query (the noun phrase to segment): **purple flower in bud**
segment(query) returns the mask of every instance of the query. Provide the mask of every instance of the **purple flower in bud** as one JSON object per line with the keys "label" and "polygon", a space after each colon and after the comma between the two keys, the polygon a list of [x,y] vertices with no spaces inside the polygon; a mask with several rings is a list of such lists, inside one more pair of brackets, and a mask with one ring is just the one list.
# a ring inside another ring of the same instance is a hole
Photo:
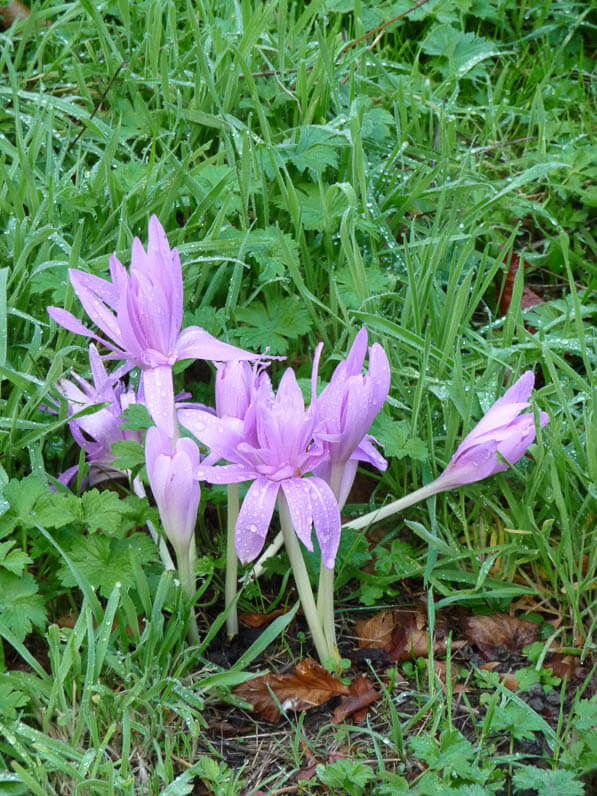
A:
{"label": "purple flower in bud", "polygon": [[116,375],[121,376],[134,367],[140,368],[147,407],[157,425],[173,437],[175,426],[172,367],[175,362],[193,358],[220,361],[255,359],[256,355],[219,341],[204,330],[194,326],[181,330],[183,306],[183,287],[180,260],[176,249],[170,249],[165,233],[156,216],[152,216],[149,223],[147,253],[138,238],[133,241],[130,274],[125,269],[114,254],[110,259],[111,282],[76,269],[69,269],[71,283],[87,314],[108,339],[101,338],[62,308],[48,307],[48,312],[55,321],[74,333],[94,338],[110,349],[107,359],[127,360]]}
{"label": "purple flower in bud", "polygon": [[195,474],[199,466],[200,457],[198,447],[190,438],[179,438],[173,447],[171,440],[165,432],[155,426],[148,429],[145,447],[146,467],[149,481],[160,515],[164,531],[174,548],[178,557],[186,553],[193,537],[200,498],[200,486]]}
{"label": "purple flower in bud", "polygon": [[284,493],[297,536],[309,550],[313,550],[311,535],[314,524],[324,564],[328,569],[333,567],[340,536],[340,518],[337,502],[328,484],[322,478],[307,475],[328,455],[321,444],[314,442],[314,431],[318,421],[315,411],[305,410],[302,394],[292,369],[286,369],[275,395],[266,374],[261,374],[259,384],[243,419],[228,417],[217,418],[191,410],[180,410],[179,421],[202,442],[211,448],[210,460],[225,458],[230,464],[210,467],[205,460],[197,471],[197,477],[208,482],[226,484],[252,480],[240,510],[235,531],[235,545],[240,561],[245,562],[255,559],[262,550],[279,491]]}
{"label": "purple flower in bud", "polygon": [[[460,444],[445,470],[434,483],[434,492],[450,489],[478,481],[505,470],[521,458],[535,439],[536,433],[534,414],[530,413],[519,414],[529,406],[529,399],[534,383],[534,374],[530,369],[520,377],[488,411],[477,425]],[[540,411],[539,420],[540,426],[544,427],[549,421],[548,415]]]}
{"label": "purple flower in bud", "polygon": [[[318,366],[322,343],[316,348],[312,379],[313,404],[315,404],[320,422],[316,434],[316,439],[323,440],[330,457],[317,469],[317,474],[331,482],[332,468],[343,466],[342,478],[338,488],[338,501],[341,507],[347,498],[355,476],[358,461],[365,461],[382,470],[386,469],[387,463],[374,446],[376,440],[367,433],[387,398],[391,378],[389,361],[382,346],[376,343],[367,349],[367,330],[364,326],[356,336],[347,358],[337,365],[330,381],[319,397],[315,397]],[[369,365],[367,373],[363,376],[362,371],[367,350],[369,354]]]}
{"label": "purple flower in bud", "polygon": [[232,417],[243,419],[261,380],[263,364],[250,365],[247,361],[232,360],[232,361],[218,364],[216,369],[215,386],[215,403],[217,417]]}

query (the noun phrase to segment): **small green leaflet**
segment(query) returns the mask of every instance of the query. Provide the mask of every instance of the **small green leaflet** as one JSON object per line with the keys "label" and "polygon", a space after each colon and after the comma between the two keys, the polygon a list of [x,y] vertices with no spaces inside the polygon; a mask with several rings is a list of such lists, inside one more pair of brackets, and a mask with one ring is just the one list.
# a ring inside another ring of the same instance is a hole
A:
{"label": "small green leaflet", "polygon": [[[143,533],[136,533],[122,539],[114,539],[102,534],[94,534],[90,536],[81,536],[72,540],[67,551],[72,564],[83,578],[105,598],[109,597],[117,582],[121,584],[124,590],[134,587],[136,580],[135,573],[129,557],[129,549],[133,550],[137,561],[142,567],[156,559],[156,548],[151,539]],[[58,574],[61,583],[68,588],[78,585],[69,567],[62,562]]]}
{"label": "small green leaflet", "polygon": [[134,469],[145,464],[145,458],[144,451],[139,443],[131,440],[124,440],[112,444],[112,452],[114,456],[113,466],[119,469],[124,470]]}
{"label": "small green leaflet", "polygon": [[383,414],[377,417],[370,433],[384,445],[384,456],[401,459],[407,456],[418,461],[425,461],[428,457],[427,445],[420,439],[410,436],[410,425],[405,421],[391,421],[387,415]]}
{"label": "small green leaflet", "polygon": [[146,407],[141,404],[131,404],[122,414],[126,421],[121,424],[120,428],[123,429],[142,430],[150,428],[154,423],[150,416]]}
{"label": "small green leaflet", "polygon": [[31,631],[34,624],[39,630],[45,627],[47,616],[43,598],[38,594],[38,588],[32,575],[28,573],[18,576],[8,571],[0,571],[0,624],[8,628],[21,642]]}
{"label": "small green leaflet", "polygon": [[517,789],[524,791],[530,789],[536,791],[536,796],[583,796],[585,792],[584,784],[577,779],[573,771],[561,769],[552,770],[539,768],[534,766],[525,766],[514,773],[513,782]]}
{"label": "small green leaflet", "polygon": [[498,51],[495,46],[484,38],[471,33],[463,33],[450,25],[444,24],[433,28],[421,44],[422,49],[426,54],[441,56],[447,58],[456,75],[460,77],[464,76],[482,61],[488,58],[498,55]]}
{"label": "small green leaflet", "polygon": [[16,575],[22,575],[25,567],[33,561],[24,551],[19,549],[14,550],[10,549],[16,544],[16,540],[10,540],[0,544],[0,567]]}
{"label": "small green leaflet", "polygon": [[265,350],[269,345],[269,353],[274,355],[285,354],[288,349],[288,341],[305,335],[311,329],[311,320],[307,310],[295,297],[285,297],[274,302],[269,310],[260,302],[254,302],[250,307],[236,309],[236,315],[238,320],[248,325],[237,329],[234,333],[239,340],[242,346],[255,350]]}

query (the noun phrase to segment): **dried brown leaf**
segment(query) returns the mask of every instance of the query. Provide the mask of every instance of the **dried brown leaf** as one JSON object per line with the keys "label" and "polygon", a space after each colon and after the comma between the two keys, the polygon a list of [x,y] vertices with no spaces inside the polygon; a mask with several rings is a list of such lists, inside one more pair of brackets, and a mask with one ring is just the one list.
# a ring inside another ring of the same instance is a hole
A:
{"label": "dried brown leaf", "polygon": [[8,29],[12,24],[20,18],[26,18],[30,16],[30,9],[26,6],[17,0],[12,0],[14,1],[5,6],[0,6],[0,30]]}
{"label": "dried brown leaf", "polygon": [[258,628],[270,624],[273,620],[287,612],[285,608],[280,609],[277,609],[266,614],[262,613],[250,613],[240,614],[238,618],[244,624],[252,628]]}
{"label": "dried brown leaf", "polygon": [[531,621],[521,619],[504,614],[493,614],[495,615],[469,617],[463,621],[463,632],[470,644],[475,644],[482,654],[488,659],[494,658],[497,647],[504,647],[512,651],[521,649],[537,640],[539,636],[539,626]]}
{"label": "dried brown leaf", "polygon": [[493,671],[500,666],[500,661],[489,661],[484,664],[480,666],[479,665],[479,669],[492,672]]}
{"label": "dried brown leaf", "polygon": [[412,658],[426,656],[428,652],[428,642],[426,630],[409,628],[403,625],[396,625],[392,633],[390,642],[383,649],[390,655],[392,659],[398,662]]}
{"label": "dried brown leaf", "polygon": [[572,680],[580,676],[583,672],[583,668],[577,656],[569,654],[565,655],[556,653],[551,656],[551,661],[544,663],[544,668],[551,669],[554,675],[563,679]]}
{"label": "dried brown leaf", "polygon": [[[502,315],[506,315],[511,303],[515,278],[521,262],[519,255],[513,253],[510,258],[503,291],[500,300],[500,311]],[[520,302],[521,310],[525,310],[537,305],[544,303],[541,297],[525,285],[523,287]],[[523,268],[525,267],[524,261],[522,262]],[[507,261],[505,257],[504,262]]]}
{"label": "dried brown leaf", "polygon": [[350,693],[347,686],[328,672],[318,663],[310,658],[299,662],[292,673],[270,674],[255,678],[234,688],[234,693],[252,705],[254,710],[268,721],[275,722],[280,719],[280,711],[270,691],[274,693],[277,700],[283,709],[295,711],[306,710],[324,703],[334,696]]}
{"label": "dried brown leaf", "polygon": [[500,673],[499,677],[501,681],[506,688],[511,691],[515,691],[519,689],[519,684],[514,674],[510,673]]}
{"label": "dried brown leaf", "polygon": [[332,723],[341,723],[351,716],[358,722],[363,721],[366,716],[367,711],[367,707],[380,697],[380,692],[374,689],[367,677],[363,675],[358,675],[350,685],[348,694],[341,696],[340,702],[333,713]]}
{"label": "dried brown leaf", "polygon": [[369,619],[357,621],[355,627],[360,648],[375,649],[383,648],[390,641],[391,635],[395,624],[393,612],[382,611]]}

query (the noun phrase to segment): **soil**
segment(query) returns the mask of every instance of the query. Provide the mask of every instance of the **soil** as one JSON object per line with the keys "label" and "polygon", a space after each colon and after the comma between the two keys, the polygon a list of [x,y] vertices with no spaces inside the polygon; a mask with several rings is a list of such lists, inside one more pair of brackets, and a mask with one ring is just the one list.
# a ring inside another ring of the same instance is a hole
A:
{"label": "soil", "polygon": [[[276,724],[267,723],[254,713],[232,705],[220,704],[209,706],[206,715],[212,747],[233,770],[244,766],[243,779],[247,793],[309,793],[326,792],[314,778],[316,763],[328,763],[348,756],[369,764],[375,771],[379,766],[370,732],[376,733],[382,738],[391,737],[391,724],[384,698],[370,706],[365,720],[350,731],[331,723],[333,712],[339,701],[337,697],[322,705],[299,714],[289,714]],[[531,664],[521,650],[499,646],[492,650],[489,661],[486,647],[467,643],[452,652],[451,665],[453,671],[451,725],[474,745],[479,744],[479,733],[486,711],[485,698],[495,692],[495,687],[483,686],[479,674],[480,667],[486,667],[560,735],[580,690],[584,699],[591,699],[597,694],[597,679],[592,660],[572,667],[561,698],[561,686],[536,683],[523,692],[509,676]],[[387,689],[393,677],[391,695],[402,725],[414,717],[428,701],[426,662],[424,666],[397,664],[384,649],[358,649],[353,628],[346,624],[339,633],[339,647],[342,657],[349,659],[352,665],[342,674],[351,680],[360,672],[375,682],[377,678]],[[514,754],[518,763],[551,768],[551,751],[543,732],[535,731],[532,738],[512,740],[509,732],[498,733],[483,740],[487,752],[497,756]],[[303,617],[297,616],[286,632],[284,648],[274,657],[263,656],[252,664],[258,673],[290,671],[299,658],[317,657],[304,638],[310,638]],[[241,628],[238,636],[230,642],[223,634],[215,640],[208,652],[208,659],[221,666],[229,667],[261,633],[264,628]],[[385,768],[412,780],[425,770],[425,764],[407,749],[400,755],[395,744],[382,744]],[[420,734],[431,731],[432,711],[426,711],[410,729],[410,733]],[[586,794],[597,793],[597,774],[586,779]],[[258,786],[269,778],[271,790],[260,791]],[[548,654],[544,663],[548,666],[554,656]],[[500,792],[505,796],[511,792],[507,787]],[[358,726],[365,728],[366,732],[358,732]],[[462,612],[454,613],[462,620]]]}

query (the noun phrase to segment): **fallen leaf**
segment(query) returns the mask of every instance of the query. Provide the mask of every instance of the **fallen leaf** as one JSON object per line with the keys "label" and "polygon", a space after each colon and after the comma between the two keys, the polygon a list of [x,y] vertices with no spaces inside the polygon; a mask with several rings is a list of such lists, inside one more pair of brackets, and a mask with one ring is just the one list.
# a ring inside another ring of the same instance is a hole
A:
{"label": "fallen leaf", "polygon": [[423,657],[427,655],[428,651],[428,644],[427,631],[423,629],[418,629],[401,624],[397,624],[392,632],[391,639],[383,649],[390,655],[392,659],[398,662],[412,658]]}
{"label": "fallen leaf", "polygon": [[543,669],[551,669],[554,675],[561,678],[562,680],[566,679],[571,680],[576,678],[582,674],[583,669],[576,655],[555,653],[551,657],[550,661],[544,663]]}
{"label": "fallen leaf", "polygon": [[491,672],[493,671],[500,666],[500,662],[498,661],[489,661],[484,664],[480,666],[479,667],[480,670],[490,671]]}
{"label": "fallen leaf", "polygon": [[[447,677],[447,663],[443,661],[434,660],[434,670],[436,675],[440,681],[444,692],[446,691]],[[458,673],[455,667],[451,666],[451,689],[453,694],[461,692],[464,688],[464,684],[458,682]]]}
{"label": "fallen leaf", "polygon": [[512,651],[521,649],[537,640],[539,636],[539,629],[538,625],[528,620],[521,619],[504,614],[496,614],[492,615],[467,617],[463,622],[463,632],[470,644],[474,644],[487,659],[496,658],[495,653],[498,647],[504,647]]}
{"label": "fallen leaf", "polygon": [[348,694],[341,696],[339,704],[334,711],[332,722],[336,724],[344,722],[347,718],[351,716],[358,722],[363,721],[366,716],[367,711],[367,707],[380,697],[380,692],[374,689],[367,677],[363,675],[358,675],[350,685]]}
{"label": "fallen leaf", "polygon": [[[520,259],[519,255],[512,253],[507,271],[503,290],[500,299],[500,311],[502,315],[506,315],[511,303],[514,284],[517,272],[520,266]],[[545,303],[541,297],[525,285],[523,287],[520,302],[520,306],[523,311],[539,304]],[[503,262],[507,263],[507,254]],[[526,266],[523,260],[523,268]]]}
{"label": "fallen leaf", "polygon": [[[396,662],[428,655],[427,617],[425,608],[422,604],[415,610],[398,610],[391,612],[382,611],[369,619],[356,622],[356,630],[360,648],[371,649],[382,649],[392,660]],[[436,616],[436,623],[433,647],[435,653],[444,654],[446,650],[446,643],[448,636],[448,629],[444,619]],[[456,649],[464,645],[464,642],[454,641],[451,649]]]}
{"label": "fallen leaf", "polygon": [[[426,625],[426,615],[421,609],[414,613],[403,611],[394,612],[394,617],[396,624],[392,632],[391,638],[384,648],[394,661],[399,662],[413,658],[426,656],[430,650],[428,640],[429,634]],[[445,621],[436,615],[436,621],[433,642],[433,652],[440,655],[445,654],[448,635],[448,629]],[[464,645],[464,642],[452,641],[452,651]]]}
{"label": "fallen leaf", "polygon": [[258,628],[270,624],[273,620],[287,612],[285,608],[280,609],[277,609],[266,614],[262,613],[250,613],[240,614],[238,618],[244,624],[252,628]]}
{"label": "fallen leaf", "polygon": [[20,18],[26,18],[30,16],[30,9],[17,0],[12,0],[14,1],[5,6],[0,7],[0,30],[6,30],[16,21]]}
{"label": "fallen leaf", "polygon": [[355,627],[360,648],[378,649],[384,647],[390,641],[391,635],[395,625],[394,617],[392,612],[382,611],[369,619],[357,621]]}
{"label": "fallen leaf", "polygon": [[346,744],[339,748],[340,749],[330,751],[327,762],[328,764],[332,764],[337,762],[340,760],[350,759],[351,755],[351,749],[349,745]]}
{"label": "fallen leaf", "polygon": [[[293,673],[268,674],[248,681],[236,687],[234,693],[252,705],[253,709],[269,722],[277,722],[281,716],[276,699],[283,710],[302,711],[323,704],[334,696],[349,694],[349,687],[333,676],[318,663],[311,659],[304,659],[295,666]],[[270,691],[275,695],[275,700]]]}
{"label": "fallen leaf", "polygon": [[500,673],[499,677],[501,681],[506,688],[511,691],[515,691],[519,689],[519,684],[517,679],[514,674],[510,673]]}

